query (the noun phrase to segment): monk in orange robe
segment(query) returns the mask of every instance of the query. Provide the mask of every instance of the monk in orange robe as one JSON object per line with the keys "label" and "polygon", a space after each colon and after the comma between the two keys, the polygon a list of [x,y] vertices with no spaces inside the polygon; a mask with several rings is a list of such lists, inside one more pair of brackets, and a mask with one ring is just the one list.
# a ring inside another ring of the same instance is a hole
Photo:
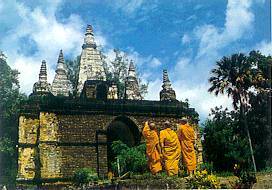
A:
{"label": "monk in orange robe", "polygon": [[171,125],[169,121],[166,121],[164,124],[164,129],[160,131],[160,141],[162,149],[163,158],[164,162],[164,166],[168,176],[177,175],[178,173],[178,169],[181,152],[180,141],[179,143],[178,137],[175,131],[173,131],[170,127]]}
{"label": "monk in orange robe", "polygon": [[156,128],[155,129],[155,124],[153,123],[148,124],[148,122],[145,122],[145,125],[142,132],[143,135],[146,140],[146,152],[148,159],[148,166],[152,174],[155,175],[162,170],[161,159],[161,149],[159,144],[159,140]]}
{"label": "monk in orange robe", "polygon": [[196,156],[194,147],[195,141],[195,133],[193,127],[191,127],[188,123],[188,122],[187,118],[182,118],[181,121],[181,123],[178,130],[178,135],[181,146],[181,149],[183,162],[185,165],[187,169],[188,174],[191,175],[193,174],[196,169]]}

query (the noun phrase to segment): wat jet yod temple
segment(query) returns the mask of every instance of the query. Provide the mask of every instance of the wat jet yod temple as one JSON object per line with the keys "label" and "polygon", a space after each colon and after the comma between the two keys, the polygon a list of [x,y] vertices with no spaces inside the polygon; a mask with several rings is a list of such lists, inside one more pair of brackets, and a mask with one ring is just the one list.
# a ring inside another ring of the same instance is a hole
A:
{"label": "wat jet yod temple", "polygon": [[[171,85],[167,71],[163,70],[163,78],[162,87],[160,93],[160,101],[151,101],[143,100],[139,88],[138,80],[133,62],[130,62],[125,83],[125,95],[122,99],[118,97],[117,89],[117,85],[111,81],[107,81],[102,59],[101,54],[96,45],[92,27],[88,25],[85,35],[80,58],[79,72],[77,86],[74,88],[69,80],[67,67],[64,61],[64,52],[60,51],[55,72],[55,76],[51,85],[47,80],[47,73],[46,62],[42,61],[38,80],[33,86],[33,91],[28,100],[22,105],[19,120],[18,161],[18,170],[17,181],[20,183],[50,183],[71,181],[71,178],[76,170],[86,167],[95,169],[100,177],[106,176],[110,167],[110,163],[115,159],[110,146],[113,141],[120,140],[130,146],[133,146],[143,142],[141,132],[145,121],[154,121],[159,129],[167,119],[173,124],[173,129],[176,130],[176,125],[181,117],[188,116],[196,125],[198,121],[198,115],[194,109],[189,107],[187,103],[176,100],[176,95],[174,90]],[[202,160],[202,151],[200,139],[198,136],[198,144],[197,155],[199,164]],[[73,89],[76,89],[76,93],[72,93]]]}

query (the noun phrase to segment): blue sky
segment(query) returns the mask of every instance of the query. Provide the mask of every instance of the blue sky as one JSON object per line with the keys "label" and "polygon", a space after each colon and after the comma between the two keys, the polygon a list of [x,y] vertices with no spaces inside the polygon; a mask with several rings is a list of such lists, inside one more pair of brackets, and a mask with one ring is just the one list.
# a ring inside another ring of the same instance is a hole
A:
{"label": "blue sky", "polygon": [[271,34],[271,25],[270,4],[269,0],[244,0],[240,1],[232,0],[165,0],[161,1],[133,0],[112,0],[69,1],[62,0],[42,1],[30,0],[24,1],[0,0],[0,49],[7,55],[9,64],[20,71],[21,92],[31,93],[33,83],[37,81],[41,60],[46,59],[48,66],[48,80],[52,83],[59,50],[63,49],[65,58],[72,58],[80,54],[85,29],[87,24],[93,25],[96,40],[109,60],[114,58],[112,48],[117,48],[127,53],[129,58],[134,60],[141,76],[145,82],[149,82],[149,92],[146,99],[158,100],[161,88],[162,74],[162,69],[168,69],[170,78],[179,100],[189,99],[189,103],[199,112],[202,122],[207,116],[211,107],[222,105],[231,107],[230,100],[225,96],[216,97],[207,92],[209,85],[207,81],[210,71],[222,56],[240,52],[248,53],[250,50],[257,49],[266,54],[271,54],[272,46],[270,42]]}

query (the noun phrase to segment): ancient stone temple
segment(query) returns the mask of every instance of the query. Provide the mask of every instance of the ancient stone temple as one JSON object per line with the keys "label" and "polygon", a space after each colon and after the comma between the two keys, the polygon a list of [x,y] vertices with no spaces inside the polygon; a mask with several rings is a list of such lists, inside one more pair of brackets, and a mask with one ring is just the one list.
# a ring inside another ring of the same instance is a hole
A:
{"label": "ancient stone temple", "polygon": [[[100,177],[105,177],[115,157],[111,149],[111,145],[113,141],[120,140],[130,146],[134,146],[144,142],[141,133],[145,121],[154,121],[159,130],[166,119],[171,122],[174,130],[176,130],[176,125],[181,117],[187,116],[194,123],[197,132],[198,113],[192,108],[188,107],[187,103],[175,100],[175,93],[172,88],[166,71],[164,71],[163,78],[163,89],[160,94],[163,101],[155,101],[143,100],[140,94],[135,72],[135,68],[132,62],[130,63],[126,85],[126,99],[118,99],[117,92],[117,85],[105,79],[104,71],[101,64],[100,54],[96,49],[92,29],[89,25],[86,31],[80,64],[79,81],[78,92],[76,96],[66,96],[69,92],[69,84],[63,63],[63,56],[61,51],[60,53],[55,78],[53,82],[52,89],[47,81],[46,66],[45,60],[42,64],[38,82],[34,84],[33,93],[26,102],[22,104],[19,120],[18,157],[18,170],[17,181],[21,184],[29,184],[63,183],[70,182],[74,172],[78,169],[86,167],[95,169]],[[202,149],[199,147],[198,156],[202,154]],[[66,84],[60,87],[60,83]],[[137,86],[132,88],[131,84]],[[97,72],[101,72],[98,77]]]}
{"label": "ancient stone temple", "polygon": [[64,59],[62,50],[60,50],[59,56],[57,64],[56,73],[53,81],[51,90],[52,94],[56,96],[59,95],[65,96],[69,96],[70,93],[72,93],[72,85],[68,78],[67,73],[67,67],[65,63],[64,64]]}
{"label": "ancient stone temple", "polygon": [[103,63],[101,55],[101,53],[97,48],[94,38],[93,30],[91,25],[88,25],[86,31],[84,40],[84,44],[82,46],[82,51],[80,60],[80,64],[79,77],[77,89],[77,94],[79,97],[81,93],[84,85],[85,80],[100,80],[105,81],[106,79],[106,75],[104,70]]}

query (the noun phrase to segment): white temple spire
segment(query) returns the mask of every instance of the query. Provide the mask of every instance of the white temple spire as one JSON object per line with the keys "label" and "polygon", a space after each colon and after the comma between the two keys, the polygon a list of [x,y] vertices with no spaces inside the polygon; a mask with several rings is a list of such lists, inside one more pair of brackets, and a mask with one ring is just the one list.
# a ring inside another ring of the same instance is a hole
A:
{"label": "white temple spire", "polygon": [[78,79],[77,92],[77,96],[80,96],[81,93],[85,82],[87,80],[100,80],[104,81],[106,80],[106,76],[100,51],[97,48],[94,38],[93,30],[91,25],[88,25],[86,31],[84,39],[84,43],[82,46],[82,51],[80,61],[79,75]]}
{"label": "white temple spire", "polygon": [[69,79],[68,80],[68,75],[66,66],[64,62],[64,58],[62,50],[60,50],[59,57],[58,56],[58,61],[56,69],[56,73],[52,84],[52,94],[56,96],[58,95],[65,96],[69,96],[70,93],[72,93],[72,85]]}

